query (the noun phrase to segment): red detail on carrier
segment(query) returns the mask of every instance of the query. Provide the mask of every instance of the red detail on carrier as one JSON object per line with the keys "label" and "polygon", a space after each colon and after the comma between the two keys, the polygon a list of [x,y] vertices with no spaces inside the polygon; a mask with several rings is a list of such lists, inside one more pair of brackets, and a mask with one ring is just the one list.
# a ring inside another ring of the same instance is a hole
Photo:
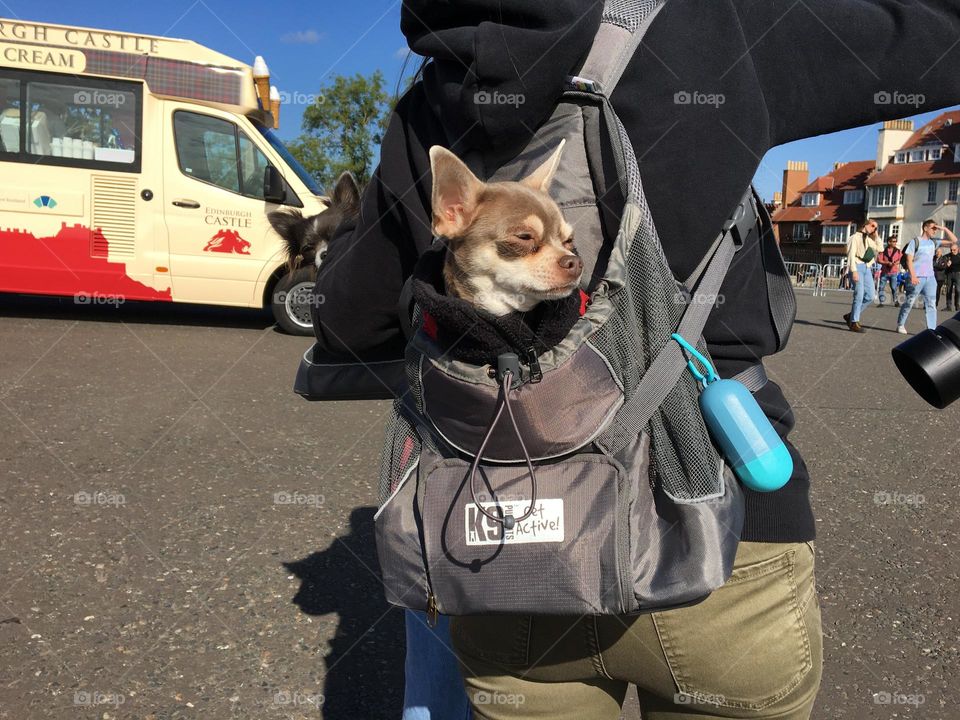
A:
{"label": "red detail on carrier", "polygon": [[105,257],[110,244],[99,229],[92,230],[78,224],[69,227],[64,223],[56,235],[38,238],[29,231],[14,229],[0,229],[0,291],[55,295],[106,295],[132,300],[159,300],[172,301],[171,289],[159,291],[128,277],[125,263],[111,262]]}
{"label": "red detail on carrier", "polygon": [[423,322],[422,327],[424,331],[432,340],[437,341],[438,335],[438,326],[434,317],[427,312],[423,312]]}
{"label": "red detail on carrier", "polygon": [[581,301],[579,313],[581,317],[585,315],[588,306],[590,301],[589,295],[582,290],[580,290],[580,301]]}
{"label": "red detail on carrier", "polygon": [[237,231],[224,229],[217,232],[204,248],[204,251],[249,255],[250,243],[241,237]]}

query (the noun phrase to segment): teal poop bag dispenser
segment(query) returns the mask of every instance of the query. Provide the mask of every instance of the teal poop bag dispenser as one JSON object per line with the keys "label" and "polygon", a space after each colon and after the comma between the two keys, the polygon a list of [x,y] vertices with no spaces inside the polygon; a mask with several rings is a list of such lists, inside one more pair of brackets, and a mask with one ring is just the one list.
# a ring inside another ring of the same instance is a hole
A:
{"label": "teal poop bag dispenser", "polygon": [[748,389],[736,380],[719,378],[709,361],[681,336],[676,333],[671,337],[706,369],[706,374],[699,371],[691,358],[687,363],[690,370],[702,386],[699,403],[708,431],[729,465],[743,485],[755,491],[768,492],[780,489],[787,483],[793,473],[793,462],[789,451]]}

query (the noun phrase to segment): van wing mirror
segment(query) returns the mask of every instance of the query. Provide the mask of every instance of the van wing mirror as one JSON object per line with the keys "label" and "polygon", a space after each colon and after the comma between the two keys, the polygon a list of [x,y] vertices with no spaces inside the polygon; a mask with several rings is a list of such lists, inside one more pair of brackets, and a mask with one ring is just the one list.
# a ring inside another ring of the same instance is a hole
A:
{"label": "van wing mirror", "polygon": [[280,171],[272,165],[267,165],[264,171],[264,199],[268,202],[280,204],[286,199],[286,186]]}

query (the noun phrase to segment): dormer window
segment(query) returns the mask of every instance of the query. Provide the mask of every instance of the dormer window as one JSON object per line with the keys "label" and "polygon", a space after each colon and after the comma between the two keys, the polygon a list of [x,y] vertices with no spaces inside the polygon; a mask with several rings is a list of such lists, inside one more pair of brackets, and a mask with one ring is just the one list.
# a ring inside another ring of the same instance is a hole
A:
{"label": "dormer window", "polygon": [[845,190],[843,198],[843,205],[862,205],[864,198],[864,190]]}
{"label": "dormer window", "polygon": [[819,192],[808,192],[802,194],[802,206],[807,207],[812,207],[819,206]]}
{"label": "dormer window", "polygon": [[[904,151],[898,151],[895,156],[894,162],[901,164],[907,162],[907,153]],[[960,149],[960,145],[958,145],[958,149]]]}
{"label": "dormer window", "polygon": [[909,152],[909,162],[922,162],[924,159],[925,152],[922,148],[920,149],[914,149]]}

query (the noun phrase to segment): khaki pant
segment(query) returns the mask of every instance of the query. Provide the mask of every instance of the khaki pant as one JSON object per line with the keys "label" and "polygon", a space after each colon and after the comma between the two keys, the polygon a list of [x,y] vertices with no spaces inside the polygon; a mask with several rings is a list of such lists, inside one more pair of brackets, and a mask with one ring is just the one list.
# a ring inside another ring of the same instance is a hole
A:
{"label": "khaki pant", "polygon": [[450,630],[476,720],[617,720],[629,683],[636,683],[644,720],[704,720],[708,718],[756,718],[783,720],[809,719],[819,685],[822,666],[821,618],[814,581],[814,551],[812,543],[741,543],[730,580],[700,604],[662,612],[632,616],[589,616],[581,618],[533,616],[453,617]]}

